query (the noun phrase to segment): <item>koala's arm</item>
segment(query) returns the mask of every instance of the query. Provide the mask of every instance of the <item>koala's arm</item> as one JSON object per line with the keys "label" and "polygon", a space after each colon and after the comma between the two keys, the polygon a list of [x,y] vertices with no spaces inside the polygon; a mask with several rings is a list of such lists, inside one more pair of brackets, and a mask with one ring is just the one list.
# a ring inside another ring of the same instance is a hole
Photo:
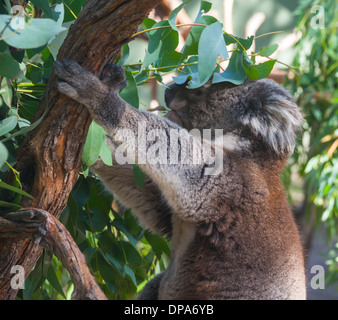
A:
{"label": "koala's arm", "polygon": [[[139,125],[143,125],[146,134],[152,130],[161,130],[169,141],[170,129],[181,129],[177,125],[163,118],[151,113],[133,108],[124,101],[119,95],[119,91],[125,83],[124,73],[123,69],[114,66],[110,80],[106,83],[93,74],[85,70],[73,61],[55,62],[55,71],[58,77],[58,88],[63,93],[83,104],[87,107],[94,121],[103,127],[115,143],[119,144],[118,136],[122,128],[127,136],[123,143],[134,142],[133,138],[138,137],[139,131]],[[203,175],[209,166],[204,163],[194,164],[190,157],[186,164],[170,164],[169,153],[170,146],[166,144],[168,158],[165,164],[157,163],[151,164],[147,155],[154,142],[148,140],[144,145],[135,149],[136,162],[147,175],[159,188],[170,206],[184,220],[194,222],[210,222],[210,217],[204,215],[205,210],[201,209],[207,200],[201,196],[199,191],[202,187],[208,192],[208,185],[212,186],[211,176]],[[191,142],[192,137],[187,131],[182,130],[177,147],[180,153],[181,140],[186,139]]]}

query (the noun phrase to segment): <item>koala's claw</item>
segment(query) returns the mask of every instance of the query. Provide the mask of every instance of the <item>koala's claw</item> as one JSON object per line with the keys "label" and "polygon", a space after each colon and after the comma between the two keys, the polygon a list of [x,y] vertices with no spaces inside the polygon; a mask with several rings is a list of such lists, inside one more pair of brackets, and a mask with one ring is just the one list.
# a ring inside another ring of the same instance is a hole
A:
{"label": "koala's claw", "polygon": [[101,83],[100,79],[92,73],[82,68],[77,62],[69,60],[63,60],[62,62],[58,61],[55,61],[54,66],[55,73],[57,77],[58,87],[59,91],[65,94],[81,103],[89,102],[95,95],[105,94],[106,90],[105,85]]}
{"label": "koala's claw", "polygon": [[121,89],[127,86],[127,82],[125,77],[125,73],[123,67],[118,66],[114,64],[106,64],[103,70],[103,74],[102,81],[109,84],[114,87],[114,86],[118,88],[119,89]]}

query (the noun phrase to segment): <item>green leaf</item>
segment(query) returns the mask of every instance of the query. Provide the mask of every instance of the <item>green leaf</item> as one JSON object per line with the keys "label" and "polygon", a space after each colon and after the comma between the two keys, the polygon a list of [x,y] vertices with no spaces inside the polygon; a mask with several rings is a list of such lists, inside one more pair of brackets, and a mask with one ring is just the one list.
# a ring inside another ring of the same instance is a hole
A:
{"label": "green leaf", "polygon": [[122,274],[123,270],[123,269],[120,263],[113,257],[108,253],[105,253],[105,256],[107,260],[115,266],[118,271]]}
{"label": "green leaf", "polygon": [[43,268],[46,267],[45,264],[46,260],[45,262],[42,256],[36,264],[33,270],[26,279],[24,284],[23,297],[24,300],[31,300],[34,292],[37,286],[43,281],[45,276],[43,270],[44,272]]}
{"label": "green leaf", "polygon": [[152,30],[148,32],[149,36],[149,43],[147,52],[142,65],[141,70],[143,70],[160,58],[163,54],[171,52],[175,50],[178,44],[178,32],[172,29],[169,24],[168,20],[164,20],[155,24],[153,27],[154,28],[160,27],[160,29]]}
{"label": "green leaf", "polygon": [[48,18],[54,19],[53,14],[52,8],[51,8],[48,0],[31,0],[32,3],[39,8],[46,14]]}
{"label": "green leaf", "polygon": [[0,40],[0,52],[4,52],[8,49],[8,45],[2,40]]}
{"label": "green leaf", "polygon": [[230,59],[229,64],[226,70],[222,73],[215,73],[213,77],[212,83],[229,82],[230,82],[236,85],[242,84],[246,77],[246,73],[244,68],[243,65],[243,52],[241,51],[234,51]]}
{"label": "green leaf", "polygon": [[100,274],[104,280],[108,288],[111,292],[115,292],[115,288],[114,279],[116,279],[117,278],[119,274],[117,270],[108,262],[103,254],[99,251],[100,254],[97,255],[97,263]]}
{"label": "green leaf", "polygon": [[[182,52],[182,56],[180,62],[184,60],[187,56],[192,55],[197,55],[198,53],[198,44],[202,33],[205,28],[206,27],[200,26],[193,26],[191,29],[183,48],[181,52]],[[209,25],[210,25],[219,21],[215,18],[211,16],[202,16],[196,23],[200,24]]]}
{"label": "green leaf", "polygon": [[123,99],[132,106],[137,109],[139,108],[139,98],[137,85],[134,77],[131,71],[125,71],[125,73],[126,79],[128,83],[127,87],[123,88],[119,93],[121,98]]}
{"label": "green leaf", "polygon": [[201,3],[199,11],[197,16],[195,20],[195,22],[201,17],[204,12],[204,14],[208,12],[209,12],[212,6],[212,3],[205,1],[201,1]]}
{"label": "green leaf", "polygon": [[88,167],[94,164],[97,160],[99,156],[101,150],[101,146],[104,141],[105,137],[105,133],[104,129],[93,121],[90,126],[88,132],[88,133],[81,157],[82,163]]}
{"label": "green leaf", "polygon": [[13,59],[11,55],[7,53],[0,53],[0,75],[4,77],[13,78],[17,75],[25,68],[24,64],[22,64],[18,63],[15,59]]}
{"label": "green leaf", "polygon": [[[34,48],[38,48],[43,46],[47,44],[57,35],[61,32],[68,30],[60,25],[52,19],[46,19],[42,18],[38,19],[32,19],[27,23],[25,23],[24,28],[15,30],[10,26],[6,27],[11,18],[11,15],[0,15],[0,30],[4,29],[2,37],[7,44],[14,47],[27,49]],[[19,17],[17,19],[25,19]]]}
{"label": "green leaf", "polygon": [[184,6],[188,3],[192,1],[193,0],[187,0],[173,10],[170,14],[168,19],[169,23],[173,30],[179,31],[178,30],[176,26],[176,19],[178,14]]}
{"label": "green leaf", "polygon": [[[162,67],[161,68],[161,72],[167,72],[176,69],[177,65],[178,65],[181,58],[182,54],[176,51],[174,51],[161,57],[156,63],[156,68]],[[164,68],[167,67],[169,68]]]}
{"label": "green leaf", "polygon": [[[226,46],[224,41],[222,28],[222,24],[217,21],[204,29],[201,35],[198,47],[198,52],[199,56],[198,63],[198,70],[200,81],[203,82],[209,79],[215,70],[217,57],[220,56],[224,59],[228,59],[228,54]],[[212,48],[212,50],[209,49]]]}
{"label": "green leaf", "polygon": [[[21,135],[30,131],[37,127],[41,122],[47,113],[47,112],[49,108],[48,103],[46,104],[46,108],[42,116],[35,122],[31,125],[20,130],[10,135],[6,138],[0,141],[3,142],[8,141],[17,136]],[[48,97],[46,97],[46,101],[48,101]]]}
{"label": "green leaf", "polygon": [[129,276],[135,286],[136,288],[137,286],[137,284],[136,280],[135,275],[132,269],[126,265],[125,264],[124,269],[125,274]]}
{"label": "green leaf", "polygon": [[78,208],[82,208],[88,201],[90,197],[91,193],[91,191],[88,183],[86,179],[80,176],[76,183],[71,192],[71,194],[76,202]]}
{"label": "green leaf", "polygon": [[8,158],[8,151],[4,144],[1,141],[0,143],[0,168],[2,167],[7,160]]}
{"label": "green leaf", "polygon": [[35,65],[30,66],[27,68],[27,72],[26,75],[27,79],[31,80],[34,84],[42,82],[43,72],[43,67],[41,63],[35,63]]}
{"label": "green leaf", "polygon": [[5,119],[0,121],[0,136],[7,134],[9,132],[15,128],[17,124],[18,119],[17,116],[11,116]]}
{"label": "green leaf", "polygon": [[60,4],[55,4],[52,8],[48,0],[31,0],[32,3],[36,6],[43,10],[44,14],[47,18],[53,19],[54,21],[58,21],[60,26],[62,24],[64,15],[64,7],[62,3]]}
{"label": "green leaf", "polygon": [[24,191],[16,187],[10,185],[0,180],[0,188],[3,188],[14,192],[25,196],[30,198],[33,199],[33,197]]}
{"label": "green leaf", "polygon": [[4,201],[0,200],[0,209],[1,207],[3,208],[7,208],[15,211],[21,209],[22,207],[18,205]]}
{"label": "green leaf", "polygon": [[52,265],[51,263],[48,269],[47,275],[47,279],[49,282],[57,292],[59,292],[66,300],[66,297],[61,286],[56,274]]}
{"label": "green leaf", "polygon": [[260,55],[263,56],[269,56],[274,53],[277,49],[278,48],[278,44],[272,44],[272,45],[265,48],[263,47],[261,50]]}
{"label": "green leaf", "polygon": [[6,106],[9,108],[11,107],[11,103],[13,95],[12,88],[11,84],[8,78],[4,77],[1,82],[0,97],[0,109],[2,106]]}
{"label": "green leaf", "polygon": [[243,50],[241,46],[239,45],[238,44],[238,42],[243,46],[245,50],[248,50],[251,46],[253,42],[254,38],[254,36],[251,36],[246,39],[244,39],[228,34],[224,33],[224,38],[226,45],[232,44],[236,44],[239,46],[237,47],[241,50]]}
{"label": "green leaf", "polygon": [[143,188],[146,176],[146,175],[137,164],[133,164],[133,172],[135,180],[137,184],[140,188]]}
{"label": "green leaf", "polygon": [[92,227],[94,232],[100,232],[108,225],[109,221],[108,215],[107,215],[106,211],[101,208],[90,208],[90,213],[92,214],[91,219],[91,227]]}
{"label": "green leaf", "polygon": [[123,44],[122,51],[122,58],[121,60],[121,56],[120,53],[117,59],[118,61],[116,64],[120,66],[124,65],[127,60],[129,57],[130,53],[130,49],[128,43],[124,45]]}
{"label": "green leaf", "polygon": [[132,244],[132,245],[136,246],[137,245],[137,241],[134,236],[130,233],[124,221],[120,216],[116,215],[115,216],[115,217],[113,221],[112,220],[112,225],[116,227],[117,229],[121,231],[125,234]]}
{"label": "green leaf", "polygon": [[105,140],[102,143],[99,155],[102,160],[106,165],[111,166],[112,166],[112,153],[110,148]]}
{"label": "green leaf", "polygon": [[135,248],[134,246],[133,246],[129,243],[125,241],[121,241],[121,244],[123,248],[126,255],[127,260],[131,265],[136,266],[140,266],[142,262],[142,259],[139,253]]}
{"label": "green leaf", "polygon": [[81,11],[83,6],[86,1],[87,0],[75,0],[77,1],[71,0],[64,0],[64,3],[68,6],[65,6],[65,11],[64,22],[74,21],[75,19],[74,15],[77,17]]}
{"label": "green leaf", "polygon": [[143,22],[140,26],[143,30],[146,30],[152,28],[154,24],[155,26],[156,22],[156,21],[152,19],[148,18],[145,18]]}
{"label": "green leaf", "polygon": [[[208,80],[208,78],[206,78],[202,83],[200,80],[198,70],[198,64],[194,64],[192,65],[186,66],[182,71],[177,77],[173,77],[174,82],[180,85],[186,83],[188,80],[188,83],[187,88],[192,89],[200,87],[204,85]],[[198,61],[198,57],[197,56],[193,56],[188,59],[187,64],[190,64]]]}
{"label": "green leaf", "polygon": [[248,77],[254,80],[258,80],[267,77],[271,72],[275,63],[276,63],[276,60],[269,60],[263,63],[256,65],[252,65],[247,63],[245,59],[243,60],[244,64],[244,68],[246,72],[247,77]]}
{"label": "green leaf", "polygon": [[162,259],[161,258],[163,251],[160,244],[161,238],[158,236],[147,231],[147,232],[144,233],[144,235],[146,239],[151,246],[154,252],[158,259]]}
{"label": "green leaf", "polygon": [[59,4],[55,4],[52,8],[53,12],[53,18],[51,18],[57,22],[57,24],[61,26],[63,24],[65,13],[65,11],[63,3]]}

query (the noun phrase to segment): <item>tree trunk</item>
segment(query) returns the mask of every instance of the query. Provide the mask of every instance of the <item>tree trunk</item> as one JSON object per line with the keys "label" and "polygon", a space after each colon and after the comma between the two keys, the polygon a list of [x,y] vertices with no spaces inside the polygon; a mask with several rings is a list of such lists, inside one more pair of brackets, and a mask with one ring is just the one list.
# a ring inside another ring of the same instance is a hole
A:
{"label": "tree trunk", "polygon": [[[68,197],[78,177],[78,172],[81,162],[81,153],[91,119],[86,108],[58,92],[56,88],[55,76],[52,72],[44,97],[41,102],[36,117],[40,117],[44,112],[47,104],[49,109],[43,121],[26,139],[25,144],[19,149],[17,168],[21,175],[21,180],[25,190],[33,196],[33,200],[25,198],[21,206],[43,209],[58,218],[66,205]],[[123,44],[129,42],[132,34],[136,32],[138,26],[154,6],[158,4],[161,0],[87,0],[82,12],[70,29],[67,37],[59,51],[58,60],[67,59],[75,60],[88,70],[101,75],[104,66],[108,63],[114,62]],[[16,298],[17,291],[11,288],[10,282],[13,275],[10,273],[12,265],[20,265],[24,267],[26,277],[32,271],[43,249],[30,240],[18,240],[14,237],[0,241],[0,300]]]}

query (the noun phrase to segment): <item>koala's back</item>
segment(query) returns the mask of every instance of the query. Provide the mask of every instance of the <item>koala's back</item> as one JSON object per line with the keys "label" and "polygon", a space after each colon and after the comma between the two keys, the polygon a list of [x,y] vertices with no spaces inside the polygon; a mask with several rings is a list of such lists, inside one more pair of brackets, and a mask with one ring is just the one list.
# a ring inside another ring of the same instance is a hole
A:
{"label": "koala's back", "polygon": [[[228,188],[222,184],[222,177],[218,178],[219,193],[202,195],[211,199],[205,203],[211,210],[217,210],[212,216],[222,217],[216,221],[204,224],[195,224],[184,222],[177,215],[173,214],[173,220],[172,261],[170,266],[163,276],[159,291],[159,299],[306,299],[305,285],[304,262],[298,231],[284,195],[284,190],[279,182],[279,176],[268,172],[257,171],[257,166],[250,161],[244,161],[236,169],[236,165],[232,168],[237,180],[237,186],[232,191],[233,204],[229,205],[229,200],[222,192]],[[238,170],[242,170],[242,180],[238,178]],[[217,202],[216,206],[211,205],[211,202]]]}

